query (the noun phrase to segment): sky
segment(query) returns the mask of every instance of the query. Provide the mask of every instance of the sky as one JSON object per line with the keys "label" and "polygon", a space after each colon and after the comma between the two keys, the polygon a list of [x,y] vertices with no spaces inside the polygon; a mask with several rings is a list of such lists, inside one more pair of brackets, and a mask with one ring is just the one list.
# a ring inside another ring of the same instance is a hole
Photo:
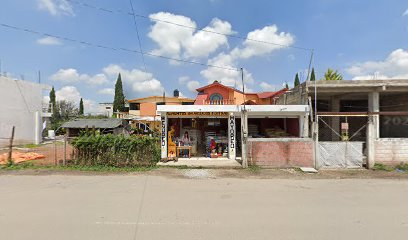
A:
{"label": "sky", "polygon": [[[238,1],[234,0],[158,0],[152,1],[130,0],[3,0],[0,9],[0,49],[1,71],[11,77],[36,82],[41,71],[41,83],[56,87],[57,99],[79,103],[80,98],[84,99],[86,112],[98,112],[98,102],[113,102],[115,83],[118,73],[121,73],[125,95],[127,99],[163,94],[172,95],[174,89],[178,89],[184,97],[196,97],[196,89],[217,80],[226,85],[242,88],[241,73],[239,69],[243,69],[246,92],[278,91],[286,82],[292,85],[296,72],[300,75],[301,81],[306,81],[312,48],[314,53],[312,63],[318,79],[322,77],[327,68],[337,69],[347,80],[356,79],[366,80],[379,79],[408,79],[408,2],[404,0],[289,0],[285,1],[265,0]],[[131,14],[133,5],[135,17]]]}

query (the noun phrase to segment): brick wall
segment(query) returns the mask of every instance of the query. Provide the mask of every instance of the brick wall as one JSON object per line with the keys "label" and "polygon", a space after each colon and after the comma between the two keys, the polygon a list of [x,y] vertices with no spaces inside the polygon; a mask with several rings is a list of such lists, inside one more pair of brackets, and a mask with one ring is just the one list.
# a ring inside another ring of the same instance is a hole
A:
{"label": "brick wall", "polygon": [[249,156],[248,161],[250,165],[255,165],[267,167],[314,167],[313,148],[313,141],[310,139],[293,139],[289,138],[287,139],[250,139],[248,142],[248,154]]}
{"label": "brick wall", "polygon": [[375,162],[380,163],[397,164],[401,162],[408,162],[408,138],[386,138],[380,139],[375,141]]}

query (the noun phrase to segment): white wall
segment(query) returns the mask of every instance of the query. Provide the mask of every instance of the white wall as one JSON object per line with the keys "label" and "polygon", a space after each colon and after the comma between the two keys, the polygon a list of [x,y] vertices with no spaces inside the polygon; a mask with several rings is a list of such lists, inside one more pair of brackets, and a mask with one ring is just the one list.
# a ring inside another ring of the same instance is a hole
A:
{"label": "white wall", "polygon": [[[0,77],[0,143],[0,147],[4,147],[8,144],[8,140],[1,139],[2,138],[9,138],[11,135],[12,126],[15,126],[15,144],[31,143],[35,142],[36,129],[35,120],[35,112],[37,111],[41,113],[42,109],[43,89],[46,89],[46,86],[26,81],[10,79],[11,78]],[[40,120],[39,125],[41,131],[42,127],[42,124]]]}

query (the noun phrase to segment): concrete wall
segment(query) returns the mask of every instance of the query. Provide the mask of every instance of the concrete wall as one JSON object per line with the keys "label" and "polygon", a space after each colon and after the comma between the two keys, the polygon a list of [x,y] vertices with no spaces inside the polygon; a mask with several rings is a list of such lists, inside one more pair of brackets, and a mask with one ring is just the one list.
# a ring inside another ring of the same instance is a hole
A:
{"label": "concrete wall", "polygon": [[[31,143],[35,142],[35,111],[42,112],[42,103],[43,95],[42,91],[45,87],[45,86],[30,82],[10,79],[11,78],[0,77],[0,143],[0,147],[4,147],[8,144],[8,140],[1,139],[2,138],[9,138],[11,134],[12,126],[15,126],[15,144]],[[40,120],[41,128],[42,130],[42,124]]]}
{"label": "concrete wall", "polygon": [[408,138],[384,138],[382,139],[377,139],[375,142],[375,163],[398,164],[401,162],[408,162]]}
{"label": "concrete wall", "polygon": [[306,90],[305,84],[301,84],[289,90],[290,91],[279,96],[275,103],[277,105],[295,105],[308,104],[307,98],[308,96]]}
{"label": "concrete wall", "polygon": [[266,167],[314,167],[313,146],[313,141],[310,139],[289,138],[283,139],[268,139],[248,139],[248,159],[249,165],[256,165]]}

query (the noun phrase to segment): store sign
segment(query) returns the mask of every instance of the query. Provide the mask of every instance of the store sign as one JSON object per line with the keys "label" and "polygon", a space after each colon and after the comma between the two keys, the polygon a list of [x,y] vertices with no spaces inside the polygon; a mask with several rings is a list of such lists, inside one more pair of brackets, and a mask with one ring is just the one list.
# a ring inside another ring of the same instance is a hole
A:
{"label": "store sign", "polygon": [[231,152],[234,151],[235,147],[235,116],[231,115],[229,118],[230,130],[230,150]]}
{"label": "store sign", "polygon": [[168,111],[167,116],[209,116],[220,117],[224,117],[228,116],[228,112],[169,112]]}
{"label": "store sign", "polygon": [[164,147],[166,146],[166,119],[165,117],[161,117],[161,146]]}

